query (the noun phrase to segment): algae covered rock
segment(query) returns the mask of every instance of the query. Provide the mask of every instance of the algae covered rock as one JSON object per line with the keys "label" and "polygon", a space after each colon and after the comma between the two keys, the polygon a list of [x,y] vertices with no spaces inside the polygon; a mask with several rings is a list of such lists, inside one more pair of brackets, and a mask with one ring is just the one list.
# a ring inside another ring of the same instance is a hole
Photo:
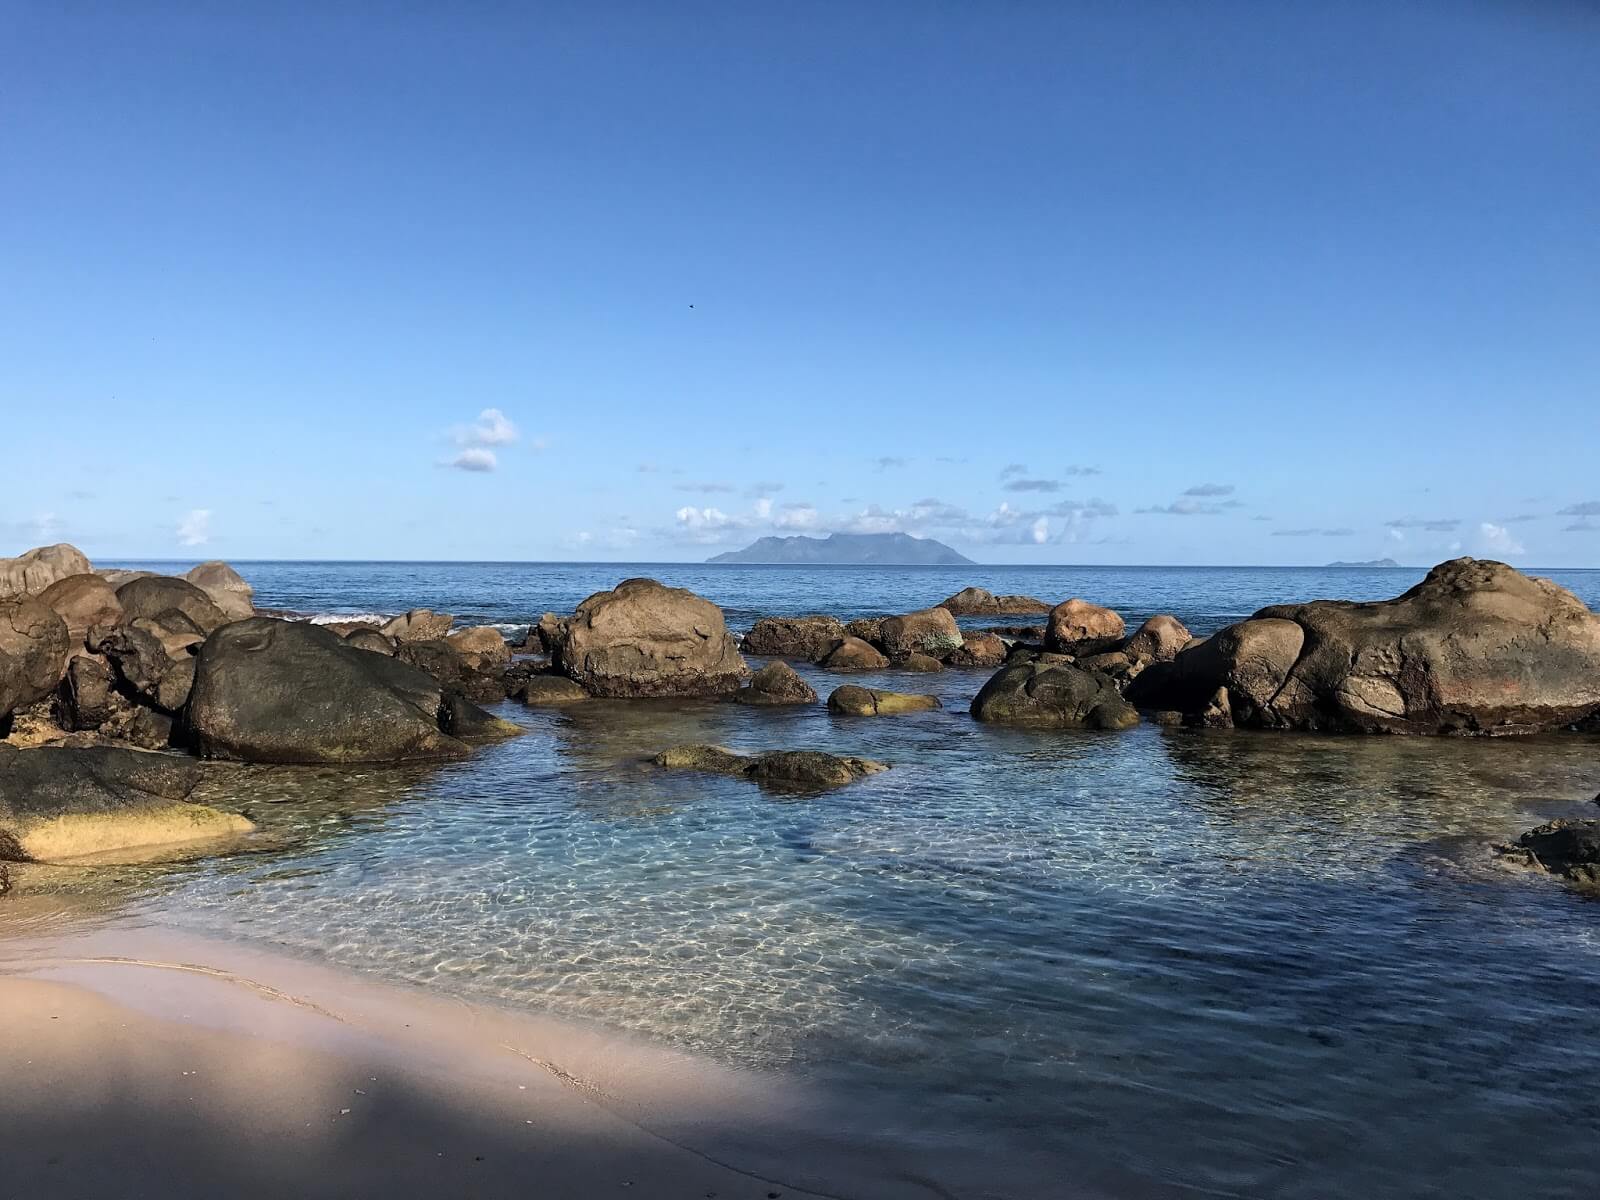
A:
{"label": "algae covered rock", "polygon": [[972,703],[971,714],[979,721],[1040,728],[1126,729],[1139,723],[1138,711],[1123,698],[1112,679],[1100,673],[1084,670],[1072,664],[1044,661],[1017,661],[1002,668],[987,682]]}
{"label": "algae covered rock", "polygon": [[748,705],[771,706],[815,703],[818,698],[816,693],[793,669],[783,662],[772,662],[755,672],[749,683],[730,697],[734,701]]}
{"label": "algae covered rock", "polygon": [[656,766],[668,769],[697,771],[750,779],[765,787],[780,790],[817,791],[840,787],[888,769],[886,764],[862,758],[837,756],[823,752],[802,750],[771,751],[753,755],[743,755],[720,746],[704,745],[682,745],[660,752],[651,760]]}
{"label": "algae covered rock", "polygon": [[913,694],[845,685],[831,693],[827,702],[828,709],[837,714],[853,716],[878,716],[895,715],[940,709],[942,705],[937,696]]}

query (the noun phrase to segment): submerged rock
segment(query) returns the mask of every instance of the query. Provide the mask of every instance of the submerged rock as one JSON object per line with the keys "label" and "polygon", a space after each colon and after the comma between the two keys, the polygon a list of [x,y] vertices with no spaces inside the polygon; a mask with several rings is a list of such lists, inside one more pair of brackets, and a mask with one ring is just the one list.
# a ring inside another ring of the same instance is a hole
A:
{"label": "submerged rock", "polygon": [[939,606],[958,616],[1019,615],[1050,612],[1051,605],[1034,597],[1007,594],[997,595],[982,588],[968,587],[941,602]]}
{"label": "submerged rock", "polygon": [[814,791],[835,788],[888,769],[886,764],[855,757],[841,757],[817,751],[775,751],[749,756],[739,754],[722,747],[705,745],[687,745],[670,748],[653,757],[654,764],[662,768],[699,771],[748,778],[768,788]]}
{"label": "submerged rock", "polygon": [[225,626],[207,639],[196,661],[196,675],[185,714],[187,730],[199,752],[209,757],[268,763],[356,763],[461,758],[469,752],[466,744],[441,729],[442,688],[431,676],[395,659],[352,647],[333,633],[316,625],[258,617]]}
{"label": "submerged rock", "polygon": [[1529,577],[1502,563],[1464,558],[1437,565],[1422,582],[1396,599],[1369,603],[1327,601],[1275,606],[1184,649],[1165,668],[1150,667],[1128,691],[1141,708],[1176,708],[1191,714],[1208,705],[1219,689],[1226,691],[1234,724],[1254,727],[1352,732],[1513,734],[1560,728],[1600,716],[1600,619],[1570,592],[1549,581]]}
{"label": "submerged rock", "polygon": [[672,696],[717,696],[736,691],[749,673],[733,636],[728,632],[722,612],[715,604],[685,589],[670,588],[650,579],[629,579],[611,590],[590,595],[557,630],[552,656],[554,666],[597,696],[626,698]]}
{"label": "submerged rock", "polygon": [[1586,887],[1600,889],[1600,819],[1575,820],[1558,819],[1521,834],[1518,844],[1539,867]]}
{"label": "submerged rock", "polygon": [[816,703],[818,695],[793,669],[783,662],[772,662],[755,672],[748,684],[729,697],[739,703],[762,706],[805,704]]}
{"label": "submerged rock", "polygon": [[521,735],[526,731],[522,726],[494,715],[480,707],[458,693],[445,693],[440,710],[440,724],[443,731],[465,742],[478,743],[498,741]]}
{"label": "submerged rock", "polygon": [[940,709],[943,703],[936,696],[904,693],[859,687],[855,685],[844,685],[830,694],[827,703],[829,710],[837,714],[855,716],[874,716],[895,715]]}
{"label": "submerged rock", "polygon": [[837,618],[825,614],[797,617],[767,617],[759,619],[743,639],[744,653],[755,655],[799,659],[810,662],[819,662],[848,636],[844,626]]}
{"label": "submerged rock", "polygon": [[0,857],[54,860],[117,849],[250,831],[253,826],[245,818],[187,802],[199,779],[199,766],[189,757],[101,746],[81,747],[43,747],[19,751],[0,745]]}
{"label": "submerged rock", "polygon": [[1066,663],[1046,661],[1019,661],[1003,667],[985,685],[971,704],[971,714],[980,721],[1041,728],[1126,729],[1139,723],[1138,711],[1125,701],[1110,677]]}
{"label": "submerged rock", "polygon": [[564,706],[587,701],[591,698],[588,692],[578,683],[564,676],[549,674],[533,674],[514,693],[514,698],[526,705],[540,707]]}

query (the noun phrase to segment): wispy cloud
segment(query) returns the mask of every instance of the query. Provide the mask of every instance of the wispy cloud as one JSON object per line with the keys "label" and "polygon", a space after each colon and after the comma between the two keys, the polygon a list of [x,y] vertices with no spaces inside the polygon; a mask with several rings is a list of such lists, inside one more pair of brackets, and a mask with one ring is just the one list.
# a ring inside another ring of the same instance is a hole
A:
{"label": "wispy cloud", "polygon": [[482,473],[495,471],[499,462],[493,451],[482,448],[467,448],[448,461],[447,465],[453,468],[470,472]]}
{"label": "wispy cloud", "polygon": [[452,431],[452,436],[458,445],[484,447],[505,446],[515,443],[520,435],[514,423],[498,408],[488,408],[481,411],[477,420],[473,424],[458,426]]}
{"label": "wispy cloud", "polygon": [[1192,497],[1220,497],[1232,495],[1236,490],[1233,484],[1202,483],[1187,488],[1183,494]]}
{"label": "wispy cloud", "polygon": [[1065,468],[1064,474],[1069,477],[1089,477],[1102,475],[1102,471],[1099,467],[1084,465],[1070,465]]}
{"label": "wispy cloud", "polygon": [[1479,525],[1479,535],[1484,545],[1492,552],[1513,556],[1525,554],[1525,547],[1513,537],[1505,527],[1489,522],[1484,522]]}
{"label": "wispy cloud", "polygon": [[207,509],[193,509],[183,516],[177,527],[176,535],[180,544],[187,547],[203,545],[209,541],[211,533],[210,528],[211,511]]}
{"label": "wispy cloud", "polygon": [[1600,531],[1600,525],[1587,519],[1579,519],[1563,527],[1563,532],[1574,533],[1584,533]]}
{"label": "wispy cloud", "polygon": [[1134,510],[1136,514],[1155,514],[1185,516],[1220,514],[1223,510],[1220,504],[1206,503],[1191,499],[1180,499],[1170,504],[1141,507]]}
{"label": "wispy cloud", "polygon": [[1342,537],[1355,536],[1356,530],[1348,528],[1318,528],[1279,529],[1271,531],[1270,536],[1281,537]]}
{"label": "wispy cloud", "polygon": [[716,482],[698,482],[674,485],[676,491],[688,493],[713,494],[733,494],[736,490],[732,485]]}
{"label": "wispy cloud", "polygon": [[881,456],[872,461],[879,471],[907,466],[910,460],[904,457],[890,456]]}
{"label": "wispy cloud", "polygon": [[1600,501],[1587,501],[1568,506],[1559,510],[1557,515],[1583,518],[1600,516]]}
{"label": "wispy cloud", "polygon": [[1056,480],[1037,478],[1017,478],[1004,485],[1004,490],[1014,492],[1054,493],[1061,490],[1062,484]]}
{"label": "wispy cloud", "polygon": [[1003,481],[1014,476],[1021,476],[1027,474],[1027,468],[1025,464],[1017,463],[1011,463],[1003,467],[999,474],[999,479]]}
{"label": "wispy cloud", "polygon": [[1459,527],[1462,522],[1459,518],[1424,519],[1420,518],[1401,518],[1385,522],[1388,528],[1401,530],[1412,529],[1428,532],[1450,532]]}

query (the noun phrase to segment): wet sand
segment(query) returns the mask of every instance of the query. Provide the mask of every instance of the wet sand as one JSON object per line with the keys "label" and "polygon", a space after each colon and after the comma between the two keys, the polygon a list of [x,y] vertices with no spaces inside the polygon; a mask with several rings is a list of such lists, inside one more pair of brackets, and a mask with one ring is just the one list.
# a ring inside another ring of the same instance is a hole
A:
{"label": "wet sand", "polygon": [[0,1152],[4,1194],[64,1197],[330,1197],[405,1196],[585,1198],[615,1196],[796,1200],[826,1194],[745,1170],[644,1127],[636,1113],[668,1113],[674,1130],[713,1133],[759,1101],[751,1082],[666,1052],[495,1010],[486,1010],[198,941],[102,930],[83,936],[0,943]]}

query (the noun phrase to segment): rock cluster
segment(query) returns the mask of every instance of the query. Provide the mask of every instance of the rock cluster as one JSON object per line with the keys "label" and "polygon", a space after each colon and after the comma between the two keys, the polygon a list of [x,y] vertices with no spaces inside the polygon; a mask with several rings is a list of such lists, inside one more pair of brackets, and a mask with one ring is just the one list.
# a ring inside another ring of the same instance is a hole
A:
{"label": "rock cluster", "polygon": [[1462,558],[1436,566],[1421,583],[1395,599],[1370,603],[1327,601],[1269,607],[1147,669],[1129,688],[1128,697],[1141,708],[1174,710],[1239,726],[1357,733],[1516,734],[1563,728],[1600,717],[1600,619],[1570,592],[1547,580],[1531,578],[1502,563]]}

